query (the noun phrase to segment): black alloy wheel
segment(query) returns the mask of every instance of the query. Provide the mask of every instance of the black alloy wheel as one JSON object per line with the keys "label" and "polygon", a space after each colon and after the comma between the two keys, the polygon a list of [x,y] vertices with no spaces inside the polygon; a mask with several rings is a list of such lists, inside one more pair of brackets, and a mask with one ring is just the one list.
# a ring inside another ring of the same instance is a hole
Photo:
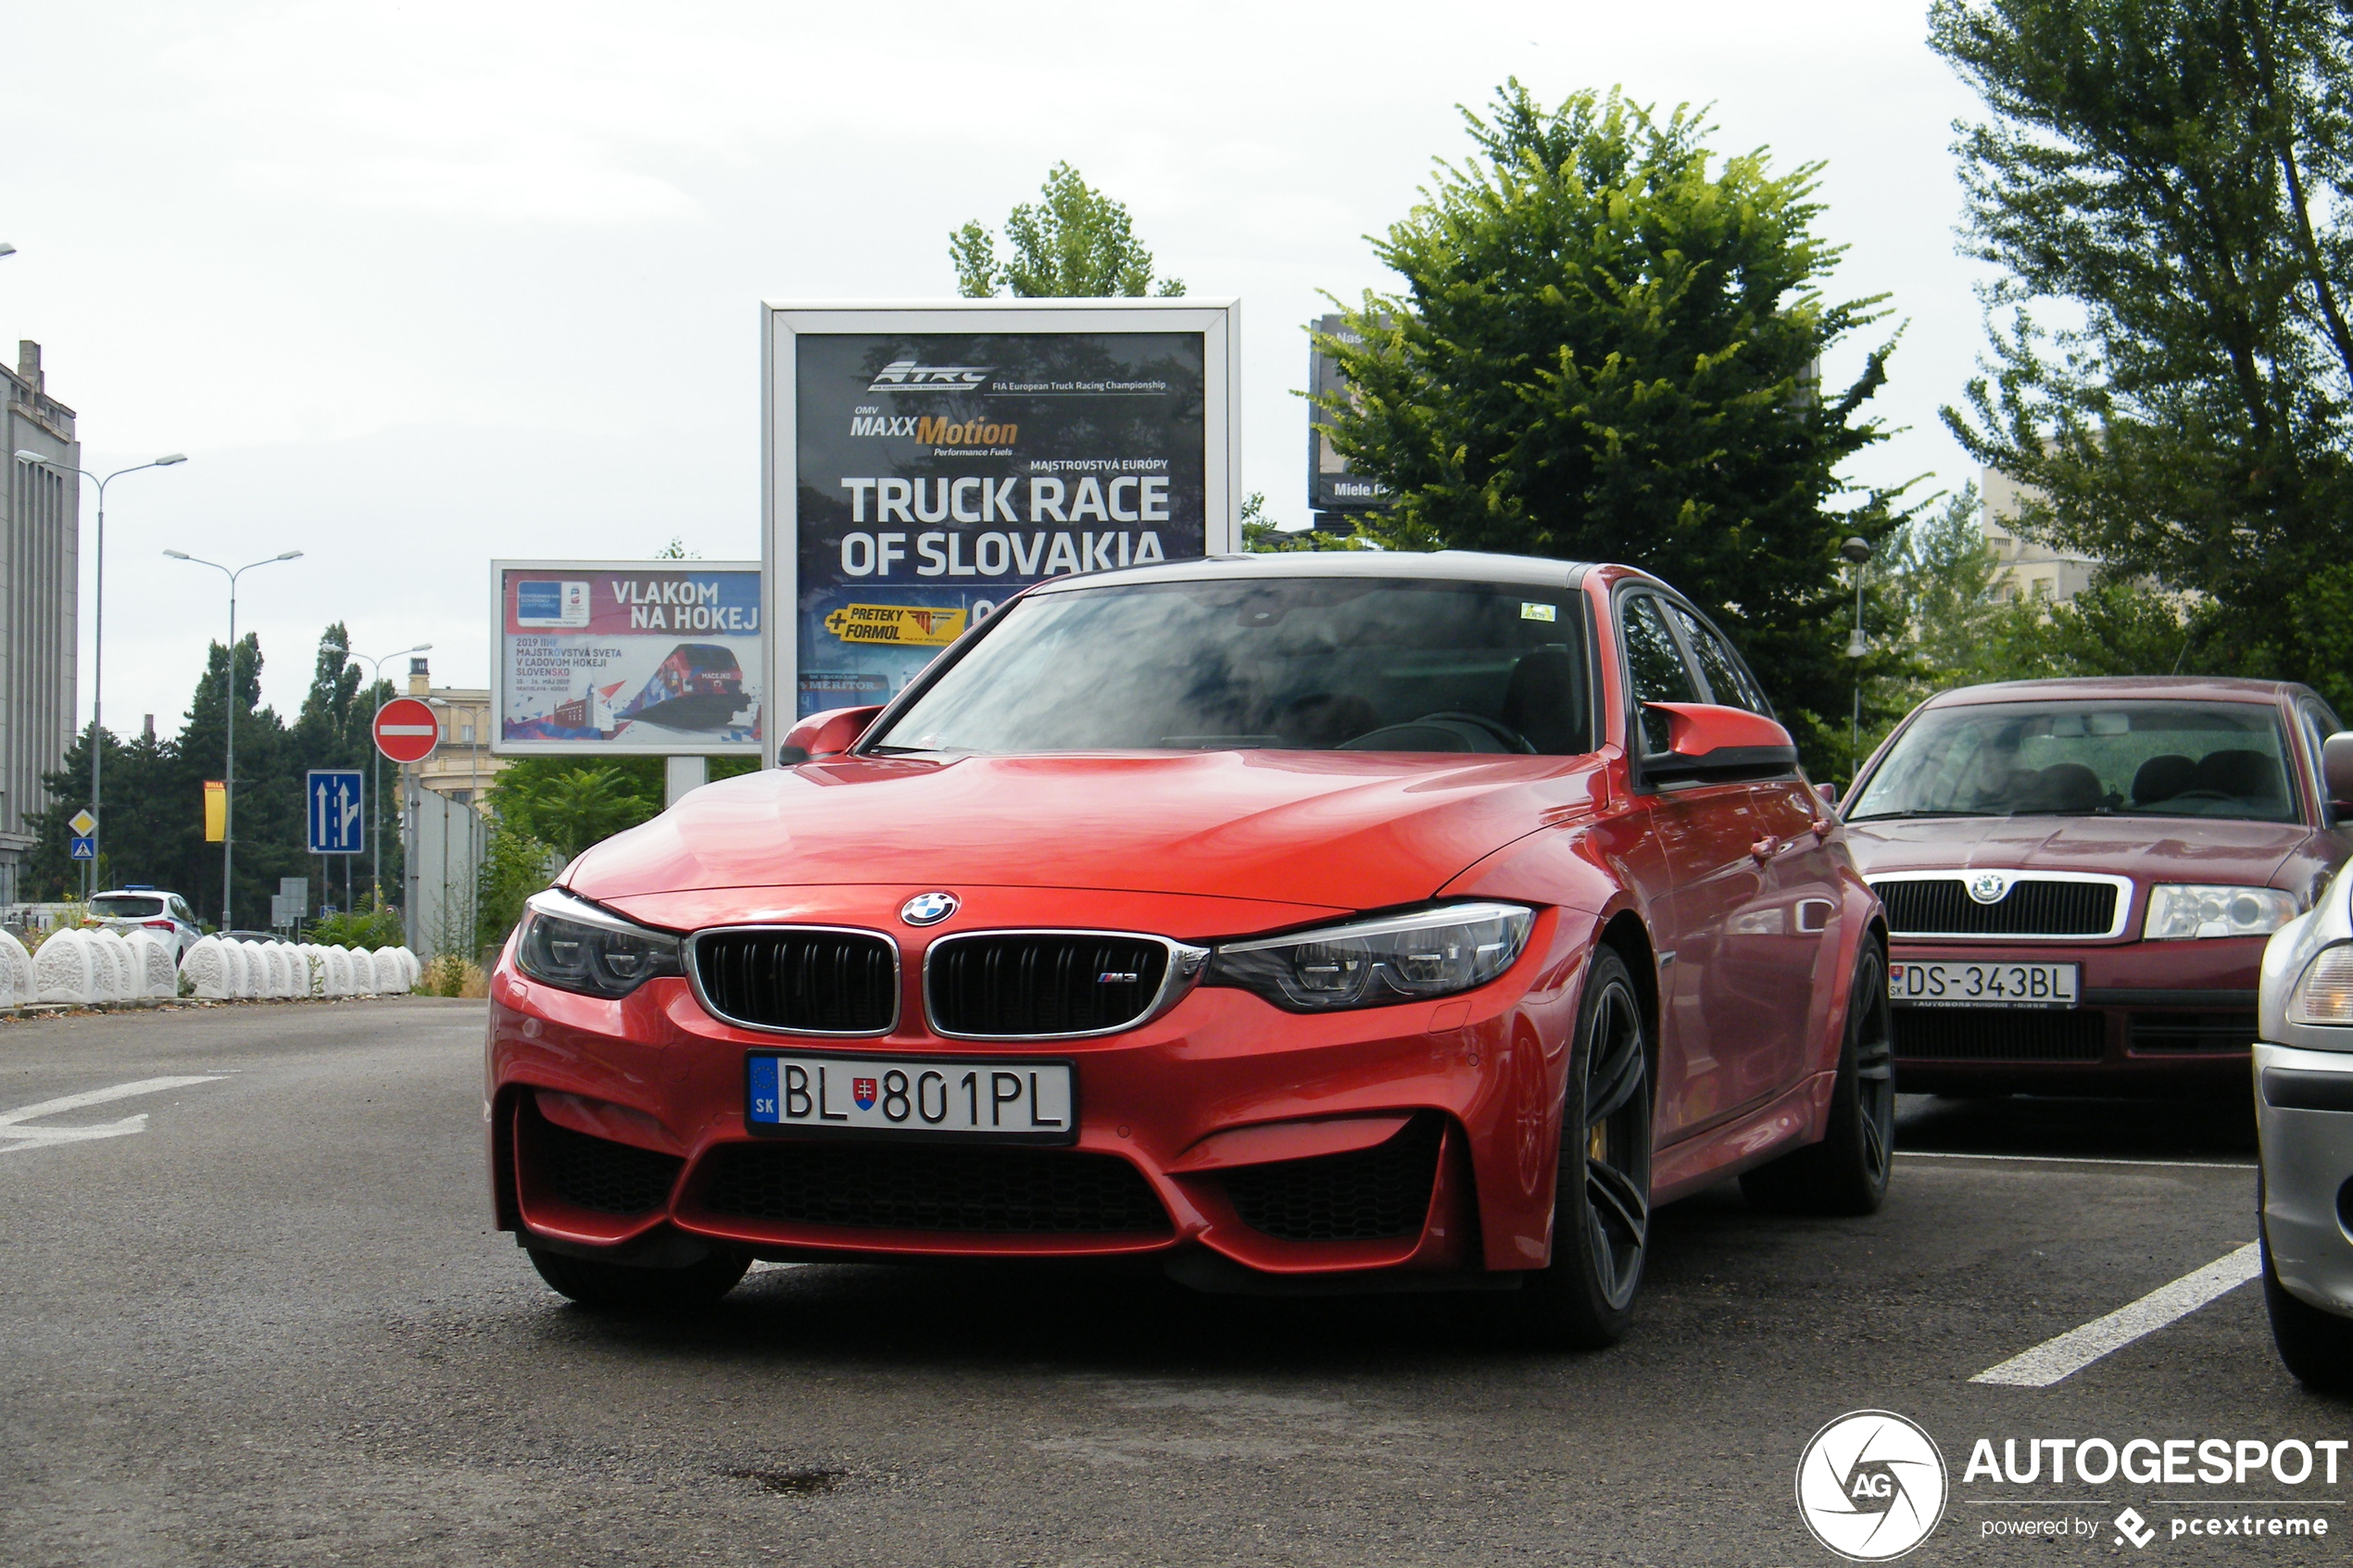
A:
{"label": "black alloy wheel", "polygon": [[698,1261],[681,1267],[645,1267],[581,1258],[539,1248],[528,1248],[531,1261],[544,1281],[559,1293],[588,1308],[657,1312],[686,1311],[710,1305],[734,1288],[749,1270],[750,1254],[717,1249]]}
{"label": "black alloy wheel", "polygon": [[1859,1217],[1878,1211],[1884,1200],[1892,1173],[1894,1096],[1893,1011],[1887,990],[1885,952],[1876,935],[1867,939],[1857,959],[1840,1059],[1823,1139],[1742,1175],[1743,1193],[1754,1206],[1771,1211]]}
{"label": "black alloy wheel", "polygon": [[1564,1105],[1551,1263],[1530,1275],[1522,1298],[1532,1326],[1549,1342],[1572,1348],[1599,1348],[1618,1341],[1629,1326],[1646,1254],[1654,1129],[1648,1026],[1631,972],[1614,948],[1596,948],[1580,1001]]}

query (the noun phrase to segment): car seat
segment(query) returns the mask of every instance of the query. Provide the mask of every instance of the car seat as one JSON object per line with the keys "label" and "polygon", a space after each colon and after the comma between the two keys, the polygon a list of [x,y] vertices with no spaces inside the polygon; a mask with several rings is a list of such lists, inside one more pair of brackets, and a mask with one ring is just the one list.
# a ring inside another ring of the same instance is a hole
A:
{"label": "car seat", "polygon": [[2197,762],[2191,787],[2251,801],[2284,803],[2285,798],[2284,782],[2276,759],[2260,751],[2236,747],[2209,753]]}
{"label": "car seat", "polygon": [[2060,761],[2040,770],[2013,809],[2021,814],[2074,812],[2095,810],[2102,803],[2103,797],[2099,776],[2089,767],[2081,763]]}
{"label": "car seat", "polygon": [[2136,771],[2132,786],[2132,801],[2137,806],[2149,806],[2171,799],[2191,786],[2197,765],[2184,755],[2164,754],[2148,759]]}
{"label": "car seat", "polygon": [[1584,689],[1577,661],[1565,652],[1547,648],[1524,655],[1513,668],[1502,708],[1501,721],[1528,740],[1537,754],[1570,755],[1586,749],[1581,697]]}

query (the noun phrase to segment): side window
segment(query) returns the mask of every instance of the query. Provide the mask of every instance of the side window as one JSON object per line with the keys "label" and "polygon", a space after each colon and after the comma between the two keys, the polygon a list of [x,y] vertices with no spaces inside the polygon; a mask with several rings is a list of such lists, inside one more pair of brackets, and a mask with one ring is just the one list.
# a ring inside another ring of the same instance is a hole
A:
{"label": "side window", "polygon": [[1680,606],[1668,606],[1670,611],[1695,657],[1716,704],[1763,713],[1767,710],[1764,701],[1727,646],[1714,633]]}
{"label": "side window", "polygon": [[1642,708],[1647,702],[1699,702],[1703,698],[1662,614],[1659,601],[1648,594],[1631,594],[1621,598],[1619,611],[1638,727],[1644,755],[1659,755],[1668,750],[1668,725],[1666,717]]}

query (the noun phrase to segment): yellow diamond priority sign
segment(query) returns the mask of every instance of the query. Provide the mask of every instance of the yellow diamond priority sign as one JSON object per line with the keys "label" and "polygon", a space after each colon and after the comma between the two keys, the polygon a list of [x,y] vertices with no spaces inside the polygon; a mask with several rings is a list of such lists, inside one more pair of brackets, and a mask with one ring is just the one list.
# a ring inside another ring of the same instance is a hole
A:
{"label": "yellow diamond priority sign", "polygon": [[97,825],[97,820],[85,809],[77,812],[68,822],[75,835],[88,837]]}

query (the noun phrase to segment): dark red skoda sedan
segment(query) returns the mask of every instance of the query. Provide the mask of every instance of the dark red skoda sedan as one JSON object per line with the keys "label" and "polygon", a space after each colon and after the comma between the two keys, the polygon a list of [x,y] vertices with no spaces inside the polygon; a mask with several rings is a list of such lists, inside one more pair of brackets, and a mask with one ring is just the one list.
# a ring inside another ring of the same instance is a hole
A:
{"label": "dark red skoda sedan", "polygon": [[1867,765],[1844,813],[1856,858],[1887,909],[1900,1084],[1906,1091],[1971,1093],[2015,1091],[2162,1092],[2246,1084],[2256,1030],[2257,979],[2267,935],[2302,911],[2353,847],[2353,834],[2322,784],[2321,744],[2340,723],[2318,695],[2302,685],[2221,679],[2119,678],[1999,684],[1942,693],[1911,714]]}

